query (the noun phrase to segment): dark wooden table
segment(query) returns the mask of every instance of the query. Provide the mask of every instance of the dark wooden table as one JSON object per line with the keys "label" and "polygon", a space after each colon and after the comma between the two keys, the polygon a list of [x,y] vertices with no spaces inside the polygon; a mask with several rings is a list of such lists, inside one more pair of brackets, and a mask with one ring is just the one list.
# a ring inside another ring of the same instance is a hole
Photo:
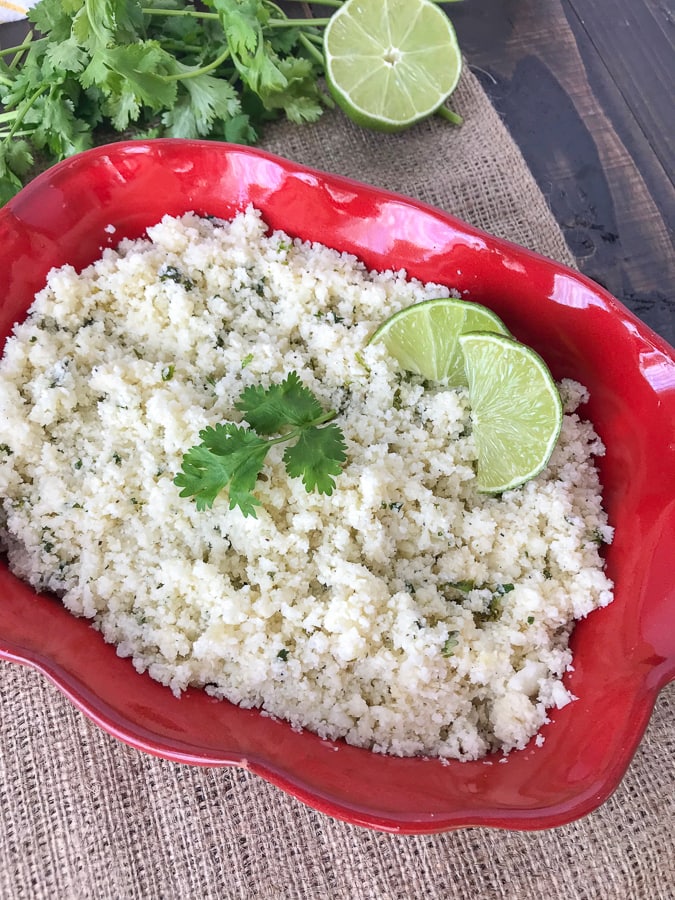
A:
{"label": "dark wooden table", "polygon": [[[604,286],[675,346],[675,184],[675,0],[465,0],[444,5],[455,25],[464,54],[520,148],[564,232],[581,270]],[[0,46],[10,46],[22,27],[19,23],[0,27]]]}
{"label": "dark wooden table", "polygon": [[674,346],[675,340],[675,0],[468,0],[443,6],[454,23],[465,56],[521,150],[562,229],[581,270],[607,288]]}

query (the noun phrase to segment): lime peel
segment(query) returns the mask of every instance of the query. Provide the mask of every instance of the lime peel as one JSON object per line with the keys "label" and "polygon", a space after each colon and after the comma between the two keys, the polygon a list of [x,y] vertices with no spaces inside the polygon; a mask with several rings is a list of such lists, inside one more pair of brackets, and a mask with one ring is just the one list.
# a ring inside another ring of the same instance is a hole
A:
{"label": "lime peel", "polygon": [[369,344],[381,342],[404,369],[432,381],[444,381],[450,388],[467,384],[462,354],[458,341],[460,333],[468,331],[493,331],[508,335],[508,329],[495,313],[480,304],[449,297],[422,301],[397,312],[380,325],[369,339]]}
{"label": "lime peel", "polygon": [[544,360],[532,349],[508,336],[485,332],[471,332],[458,336],[468,380],[473,432],[478,454],[477,485],[479,490],[486,493],[499,493],[516,488],[535,477],[546,467],[559,437],[563,418],[563,407],[558,389]]}
{"label": "lime peel", "polygon": [[454,28],[444,11],[430,0],[347,0],[331,17],[323,36],[326,82],[338,106],[357,124],[378,130],[396,132],[426,118],[441,108],[457,85],[461,73],[462,59]]}

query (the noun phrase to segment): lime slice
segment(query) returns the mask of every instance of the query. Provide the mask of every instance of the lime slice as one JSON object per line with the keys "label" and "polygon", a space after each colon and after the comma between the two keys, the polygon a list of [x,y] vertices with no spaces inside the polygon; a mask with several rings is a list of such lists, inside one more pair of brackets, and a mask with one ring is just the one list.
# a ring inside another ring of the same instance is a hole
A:
{"label": "lime slice", "polygon": [[498,493],[517,487],[540,473],[548,462],[559,435],[562,423],[562,402],[557,388],[545,363],[535,351],[509,337],[485,332],[461,334],[459,338],[468,380],[473,431],[478,453],[477,485],[482,492]]}
{"label": "lime slice", "polygon": [[453,26],[443,11],[429,0],[347,0],[332,16],[324,32],[324,52],[327,83],[338,105],[358,124],[383,131],[398,131],[430,115],[440,107],[456,86],[461,72],[461,55]]}
{"label": "lime slice", "polygon": [[458,342],[459,334],[469,331],[489,331],[508,334],[506,327],[494,313],[482,305],[453,298],[442,298],[419,302],[392,315],[373,334],[368,343],[383,341],[388,351],[404,369],[430,380],[439,381],[447,378],[447,385],[453,387],[467,384],[462,353]]}

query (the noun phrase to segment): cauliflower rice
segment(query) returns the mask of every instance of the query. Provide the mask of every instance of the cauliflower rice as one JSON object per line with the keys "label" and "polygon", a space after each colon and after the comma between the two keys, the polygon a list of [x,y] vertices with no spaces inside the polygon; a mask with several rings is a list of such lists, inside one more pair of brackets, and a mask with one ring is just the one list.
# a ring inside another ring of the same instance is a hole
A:
{"label": "cauliflower rice", "polygon": [[[591,425],[573,411],[586,397],[585,388],[568,380],[560,385],[566,408],[561,436],[547,470],[523,487],[492,498],[475,490],[475,454],[466,393],[403,376],[382,346],[365,347],[368,335],[385,317],[414,302],[448,294],[447,287],[407,280],[404,272],[369,272],[354,257],[268,231],[259,213],[250,208],[227,223],[197,217],[165,218],[142,240],[126,241],[79,274],[69,265],[50,273],[25,322],[15,327],[0,363],[0,484],[3,542],[12,569],[37,589],[56,592],[71,613],[89,618],[118,652],[178,694],[192,684],[244,707],[256,707],[320,734],[381,752],[471,759],[524,746],[547,720],[547,709],[566,705],[572,698],[560,679],[573,662],[567,641],[574,621],[613,599],[598,545],[611,540],[593,456],[605,452]],[[278,383],[293,369],[327,409],[336,409],[347,447],[347,461],[332,496],[310,493],[283,469],[283,447],[270,450],[256,493],[262,504],[255,519],[230,509],[226,492],[202,513],[172,483],[185,451],[197,442],[200,429],[224,420],[241,421],[233,405],[246,385]]]}

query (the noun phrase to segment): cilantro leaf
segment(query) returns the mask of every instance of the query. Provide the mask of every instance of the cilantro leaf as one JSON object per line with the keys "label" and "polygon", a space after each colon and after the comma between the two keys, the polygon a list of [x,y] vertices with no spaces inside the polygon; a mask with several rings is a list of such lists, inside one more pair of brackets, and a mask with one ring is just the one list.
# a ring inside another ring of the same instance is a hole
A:
{"label": "cilantro leaf", "polygon": [[45,63],[43,67],[46,74],[50,72],[69,72],[77,75],[84,69],[88,58],[86,53],[78,44],[72,36],[66,40],[56,43],[50,43],[45,50]]}
{"label": "cilantro leaf", "polygon": [[47,94],[38,98],[24,116],[24,124],[30,127],[30,139],[33,146],[40,150],[46,150],[62,158],[90,147],[92,142],[91,131],[87,124],[75,115],[73,100],[65,92],[62,84],[55,80],[54,84]]}
{"label": "cilantro leaf", "polygon": [[154,110],[171,105],[175,102],[177,90],[176,82],[165,79],[162,74],[171,66],[170,56],[154,41],[146,41],[135,45],[119,46],[101,50],[92,56],[90,61],[80,76],[80,82],[85,89],[95,86],[101,89],[104,95],[115,100],[130,94],[138,105],[144,104]]}
{"label": "cilantro leaf", "polygon": [[24,175],[33,163],[33,158],[28,143],[23,140],[17,140],[6,146],[4,155],[0,156],[0,167],[5,166],[18,175]]}
{"label": "cilantro leaf", "polygon": [[253,55],[263,40],[262,24],[269,16],[260,0],[207,0],[207,4],[215,9],[219,14],[228,43],[235,54],[242,57]]}
{"label": "cilantro leaf", "polygon": [[[334,477],[339,475],[346,458],[346,449],[341,429],[335,424],[326,424],[336,414],[324,411],[313,393],[302,385],[296,373],[292,371],[283,382],[269,387],[251,386],[243,391],[236,407],[246,412],[251,429],[231,423],[219,424],[199,432],[202,443],[188,450],[183,456],[182,469],[174,478],[174,484],[181,488],[180,497],[194,497],[199,511],[210,508],[221,490],[228,486],[230,510],[239,507],[244,516],[256,517],[255,507],[261,504],[253,492],[268,451],[274,444],[295,441],[286,448],[283,459],[289,477],[301,477],[308,493],[314,490],[330,495],[335,487]],[[278,437],[266,437],[281,431]],[[282,431],[292,425],[291,431]]]}
{"label": "cilantro leaf", "polygon": [[[0,52],[0,204],[9,199],[35,171],[110,137],[111,128],[130,137],[204,137],[248,144],[256,143],[264,125],[282,116],[295,123],[313,122],[332,101],[319,85],[324,66],[318,36],[327,19],[291,21],[282,8],[269,0],[204,0],[201,4],[171,0],[147,3],[143,0],[41,0],[27,13],[36,30],[21,47]],[[35,162],[28,169],[18,161],[28,144],[28,154],[38,149]],[[9,146],[23,140],[14,156]]]}
{"label": "cilantro leaf", "polygon": [[27,141],[19,140],[8,143],[0,143],[0,205],[4,204],[21,189],[22,185],[21,179],[32,164],[33,158]]}
{"label": "cilantro leaf", "polygon": [[234,89],[228,82],[206,74],[184,80],[183,86],[188,92],[200,133],[207,134],[212,123],[215,118],[228,119],[240,112],[240,104]]}
{"label": "cilantro leaf", "polygon": [[[180,84],[179,97],[173,108],[162,114],[162,122],[166,128],[168,136],[190,138],[208,135],[211,131],[215,120],[219,119],[225,122],[239,114],[241,110],[239,99],[235,90],[227,81],[207,74],[203,74],[187,78]],[[181,66],[177,69],[187,74],[194,70],[189,67]]]}
{"label": "cilantro leaf", "polygon": [[297,123],[317,121],[322,112],[322,105],[325,101],[319,88],[310,60],[304,59],[286,58],[277,62],[278,71],[283,75],[284,82],[261,83],[258,87],[258,92],[266,109],[283,109],[289,120]]}
{"label": "cilantro leaf", "polygon": [[52,41],[57,42],[66,40],[71,35],[72,16],[83,4],[85,0],[78,0],[75,4],[61,0],[42,0],[27,11],[27,19],[36,26],[37,30],[43,34],[49,34]]}
{"label": "cilantro leaf", "polygon": [[249,115],[243,113],[233,116],[233,117],[224,123],[223,136],[227,142],[246,145],[254,144],[258,140],[258,135],[251,123]]}
{"label": "cilantro leaf", "polygon": [[211,507],[217,495],[229,484],[230,488],[230,508],[240,506],[244,515],[256,516],[254,507],[260,503],[253,497],[252,492],[269,448],[268,443],[249,430],[227,422],[200,431],[201,444],[193,447],[184,455],[182,464],[183,472],[175,476],[174,483],[183,489],[180,493],[181,497],[195,496],[198,511]]}
{"label": "cilantro leaf", "polygon": [[322,416],[323,412],[321,405],[311,391],[302,385],[297,373],[291,372],[284,381],[265,389],[260,386],[252,386],[245,389],[236,405],[237,409],[243,412],[245,420],[260,434],[267,435],[281,431],[285,426],[302,426],[313,422]]}
{"label": "cilantro leaf", "polygon": [[346,450],[341,429],[336,424],[330,424],[323,427],[308,427],[302,432],[294,445],[286,448],[284,455],[284,460],[288,474],[292,477],[301,477],[306,490],[310,492],[314,490],[330,496],[335,488],[334,476],[339,475],[342,470],[342,465],[346,459]]}

